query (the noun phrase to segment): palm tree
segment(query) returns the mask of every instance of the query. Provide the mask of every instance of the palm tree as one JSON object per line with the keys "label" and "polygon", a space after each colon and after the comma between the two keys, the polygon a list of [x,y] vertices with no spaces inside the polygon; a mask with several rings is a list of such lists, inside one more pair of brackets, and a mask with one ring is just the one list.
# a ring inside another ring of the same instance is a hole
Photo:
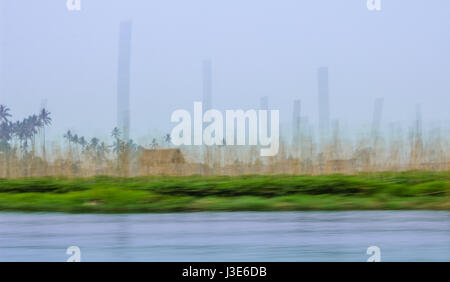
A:
{"label": "palm tree", "polygon": [[163,138],[164,140],[168,145],[169,147],[171,140],[171,135],[170,134],[166,134]]}
{"label": "palm tree", "polygon": [[74,134],[72,137],[72,142],[74,142],[76,144],[80,143],[79,142],[79,138],[77,134]]}
{"label": "palm tree", "polygon": [[69,129],[64,135],[63,137],[68,140],[69,143],[71,143],[73,136],[72,137],[72,133]]}
{"label": "palm tree", "polygon": [[7,122],[3,121],[0,125],[0,151],[9,147],[9,143],[7,143],[11,140],[13,132],[13,130],[12,132],[13,127],[11,122]]}
{"label": "palm tree", "polygon": [[9,112],[10,110],[7,106],[3,105],[0,105],[0,121],[8,122],[8,118],[12,116],[11,115]]}
{"label": "palm tree", "polygon": [[97,147],[99,144],[100,140],[98,138],[95,137],[91,138],[91,139],[88,146],[90,146],[88,147],[94,151],[96,151]]}
{"label": "palm tree", "polygon": [[43,126],[47,126],[51,124],[52,120],[50,116],[51,113],[44,108],[40,111],[38,118]]}
{"label": "palm tree", "polygon": [[73,135],[71,131],[72,130],[68,130],[63,136],[63,138],[64,138],[68,141],[69,145],[69,151],[71,154],[72,150],[72,143]]}
{"label": "palm tree", "polygon": [[87,141],[85,140],[84,136],[81,136],[78,141],[78,142],[82,147],[83,148],[87,145]]}
{"label": "palm tree", "polygon": [[39,114],[39,117],[38,117],[41,123],[43,131],[43,155],[44,161],[46,160],[45,141],[45,127],[50,125],[52,121],[50,114],[52,113],[48,112],[44,107]]}
{"label": "palm tree", "polygon": [[130,152],[134,153],[137,149],[138,147],[136,143],[131,139],[127,142],[126,146]]}
{"label": "palm tree", "polygon": [[87,144],[88,146],[88,143],[85,138],[86,137],[82,136],[80,137],[79,138],[78,143],[81,147],[81,153],[86,153],[87,148],[88,150]]}
{"label": "palm tree", "polygon": [[122,140],[118,139],[116,139],[111,147],[113,148],[113,152],[117,153],[118,154],[123,151],[124,146],[124,142]]}
{"label": "palm tree", "polygon": [[18,140],[19,138],[18,139],[18,134],[20,126],[20,121],[15,121],[17,122],[10,122],[11,138],[13,139],[14,137],[14,140]]}
{"label": "palm tree", "polygon": [[110,152],[110,151],[107,145],[103,142],[102,142],[98,145],[97,150],[97,156],[100,157],[98,158],[102,160],[104,159],[106,154]]}
{"label": "palm tree", "polygon": [[122,150],[123,146],[122,142],[123,143],[120,139],[120,134],[121,134],[119,129],[117,128],[119,127],[114,127],[111,134],[112,137],[115,138],[115,141],[112,146],[113,148],[113,153],[114,151],[117,155],[117,160],[119,163],[119,154]]}
{"label": "palm tree", "polygon": [[153,138],[151,146],[152,149],[156,149],[158,146],[158,144],[156,138]]}
{"label": "palm tree", "polygon": [[20,147],[24,148],[23,147],[22,144],[24,141],[25,137],[24,130],[24,126],[23,122],[17,121],[16,122],[14,125],[14,134],[17,138],[19,142]]}
{"label": "palm tree", "polygon": [[23,119],[23,121],[18,124],[16,130],[17,130],[16,134],[21,142],[22,149],[26,152],[28,147],[28,140],[33,141],[33,137],[37,132],[36,126],[37,122],[37,116],[30,116],[27,118]]}
{"label": "palm tree", "polygon": [[111,136],[116,139],[119,139],[120,138],[120,134],[121,134],[119,129],[116,127],[112,130]]}
{"label": "palm tree", "polygon": [[99,164],[98,154],[97,152],[100,141],[98,138],[94,137],[88,142],[87,142],[84,152],[88,154],[89,156],[94,162],[97,168],[98,162]]}
{"label": "palm tree", "polygon": [[27,136],[30,140],[32,144],[32,152],[34,155],[35,147],[35,136],[38,132],[38,129],[42,127],[42,123],[40,119],[39,119],[37,115],[33,114],[27,118],[27,123],[26,121],[27,127]]}

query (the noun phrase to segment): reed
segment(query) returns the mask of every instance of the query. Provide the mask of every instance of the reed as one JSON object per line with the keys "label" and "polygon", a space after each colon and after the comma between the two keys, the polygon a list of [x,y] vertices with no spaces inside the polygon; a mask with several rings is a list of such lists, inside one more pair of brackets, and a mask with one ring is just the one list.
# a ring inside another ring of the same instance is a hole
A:
{"label": "reed", "polygon": [[[49,142],[45,140],[45,128],[51,125],[50,113],[43,109],[39,115],[32,115],[21,121],[12,122],[7,106],[0,105],[0,178],[15,178],[53,176],[82,177],[101,175],[128,177],[151,174],[174,175],[205,175],[290,174],[296,175],[353,174],[364,172],[419,170],[426,171],[450,171],[450,139],[445,128],[433,127],[425,131],[418,122],[406,130],[398,124],[391,124],[384,134],[380,132],[369,134],[344,134],[337,124],[327,138],[315,136],[311,127],[305,127],[288,143],[289,138],[281,137],[279,154],[272,157],[259,157],[259,147],[251,146],[183,146],[179,148],[182,157],[174,158],[174,149],[170,144],[170,135],[166,135],[161,138],[154,138],[148,147],[136,144],[131,140],[122,140],[119,132],[116,127],[111,134],[113,142],[109,143],[96,137],[86,138],[70,131],[62,135],[64,142]],[[143,159],[142,155],[149,150],[158,151],[159,160]]]}

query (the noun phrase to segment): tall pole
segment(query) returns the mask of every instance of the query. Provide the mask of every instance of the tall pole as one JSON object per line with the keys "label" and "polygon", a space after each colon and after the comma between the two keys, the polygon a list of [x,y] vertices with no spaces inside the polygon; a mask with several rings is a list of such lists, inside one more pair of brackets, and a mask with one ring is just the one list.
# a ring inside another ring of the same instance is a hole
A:
{"label": "tall pole", "polygon": [[319,115],[319,130],[321,138],[322,139],[328,136],[330,120],[329,91],[329,82],[328,67],[321,67],[318,71],[318,93]]}
{"label": "tall pole", "polygon": [[[212,64],[210,59],[205,59],[202,63],[202,67],[203,89],[203,112],[205,112],[212,109]],[[212,165],[212,156],[211,152],[209,148],[205,146],[202,151],[203,151],[204,164],[207,166]],[[207,127],[203,124],[203,130]]]}
{"label": "tall pole", "polygon": [[268,97],[266,96],[264,96],[260,98],[260,109],[263,110],[268,110],[269,106],[268,105]]}
{"label": "tall pole", "polygon": [[383,103],[384,102],[383,98],[378,98],[375,100],[373,116],[372,129],[372,138],[376,139],[378,137],[379,133],[382,115]]}
{"label": "tall pole", "polygon": [[130,69],[131,47],[131,42],[132,22],[130,21],[120,22],[119,41],[118,68],[117,87],[117,123],[118,127],[121,132],[121,135],[124,141],[129,141],[130,121]]}
{"label": "tall pole", "polygon": [[301,101],[299,100],[294,100],[293,109],[293,119],[292,123],[293,127],[293,141],[294,145],[298,145],[295,143],[299,142],[299,138],[301,122]]}
{"label": "tall pole", "polygon": [[204,60],[202,65],[203,73],[203,110],[206,111],[212,109],[212,64],[210,59],[205,59],[207,60]]}
{"label": "tall pole", "polygon": [[4,84],[5,80],[4,78],[5,72],[4,74],[5,62],[5,50],[4,48],[6,40],[6,9],[6,1],[0,1],[0,99],[4,101],[3,95],[5,90],[5,86]]}

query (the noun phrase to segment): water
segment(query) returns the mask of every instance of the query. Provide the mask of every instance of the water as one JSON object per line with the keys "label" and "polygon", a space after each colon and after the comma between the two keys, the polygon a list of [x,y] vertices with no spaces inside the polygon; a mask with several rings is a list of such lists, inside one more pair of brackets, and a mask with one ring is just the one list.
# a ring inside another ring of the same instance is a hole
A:
{"label": "water", "polygon": [[368,247],[374,245],[381,248],[381,261],[450,261],[450,212],[440,211],[351,211],[347,212],[266,212],[207,213],[147,214],[117,215],[96,215],[0,213],[0,261],[67,261],[66,248],[74,245],[81,248],[81,261],[365,261],[370,257],[365,253]]}

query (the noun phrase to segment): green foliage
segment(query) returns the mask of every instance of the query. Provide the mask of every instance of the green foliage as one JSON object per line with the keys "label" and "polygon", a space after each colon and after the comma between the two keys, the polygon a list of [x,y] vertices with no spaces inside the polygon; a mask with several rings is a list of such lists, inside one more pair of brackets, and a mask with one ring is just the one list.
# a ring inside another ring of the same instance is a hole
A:
{"label": "green foliage", "polygon": [[224,176],[156,176],[125,178],[103,176],[88,178],[49,178],[0,179],[0,210],[83,212],[165,212],[213,210],[227,211],[248,210],[319,210],[364,209],[450,209],[450,172],[385,172],[380,173],[353,175],[334,175],[312,176],[290,175],[251,175],[234,177]]}
{"label": "green foliage", "polygon": [[84,184],[82,181],[71,181],[62,179],[50,178],[27,178],[23,179],[0,179],[0,193],[29,193],[33,192],[44,193],[64,193],[74,191],[79,191],[88,189],[85,182]]}

